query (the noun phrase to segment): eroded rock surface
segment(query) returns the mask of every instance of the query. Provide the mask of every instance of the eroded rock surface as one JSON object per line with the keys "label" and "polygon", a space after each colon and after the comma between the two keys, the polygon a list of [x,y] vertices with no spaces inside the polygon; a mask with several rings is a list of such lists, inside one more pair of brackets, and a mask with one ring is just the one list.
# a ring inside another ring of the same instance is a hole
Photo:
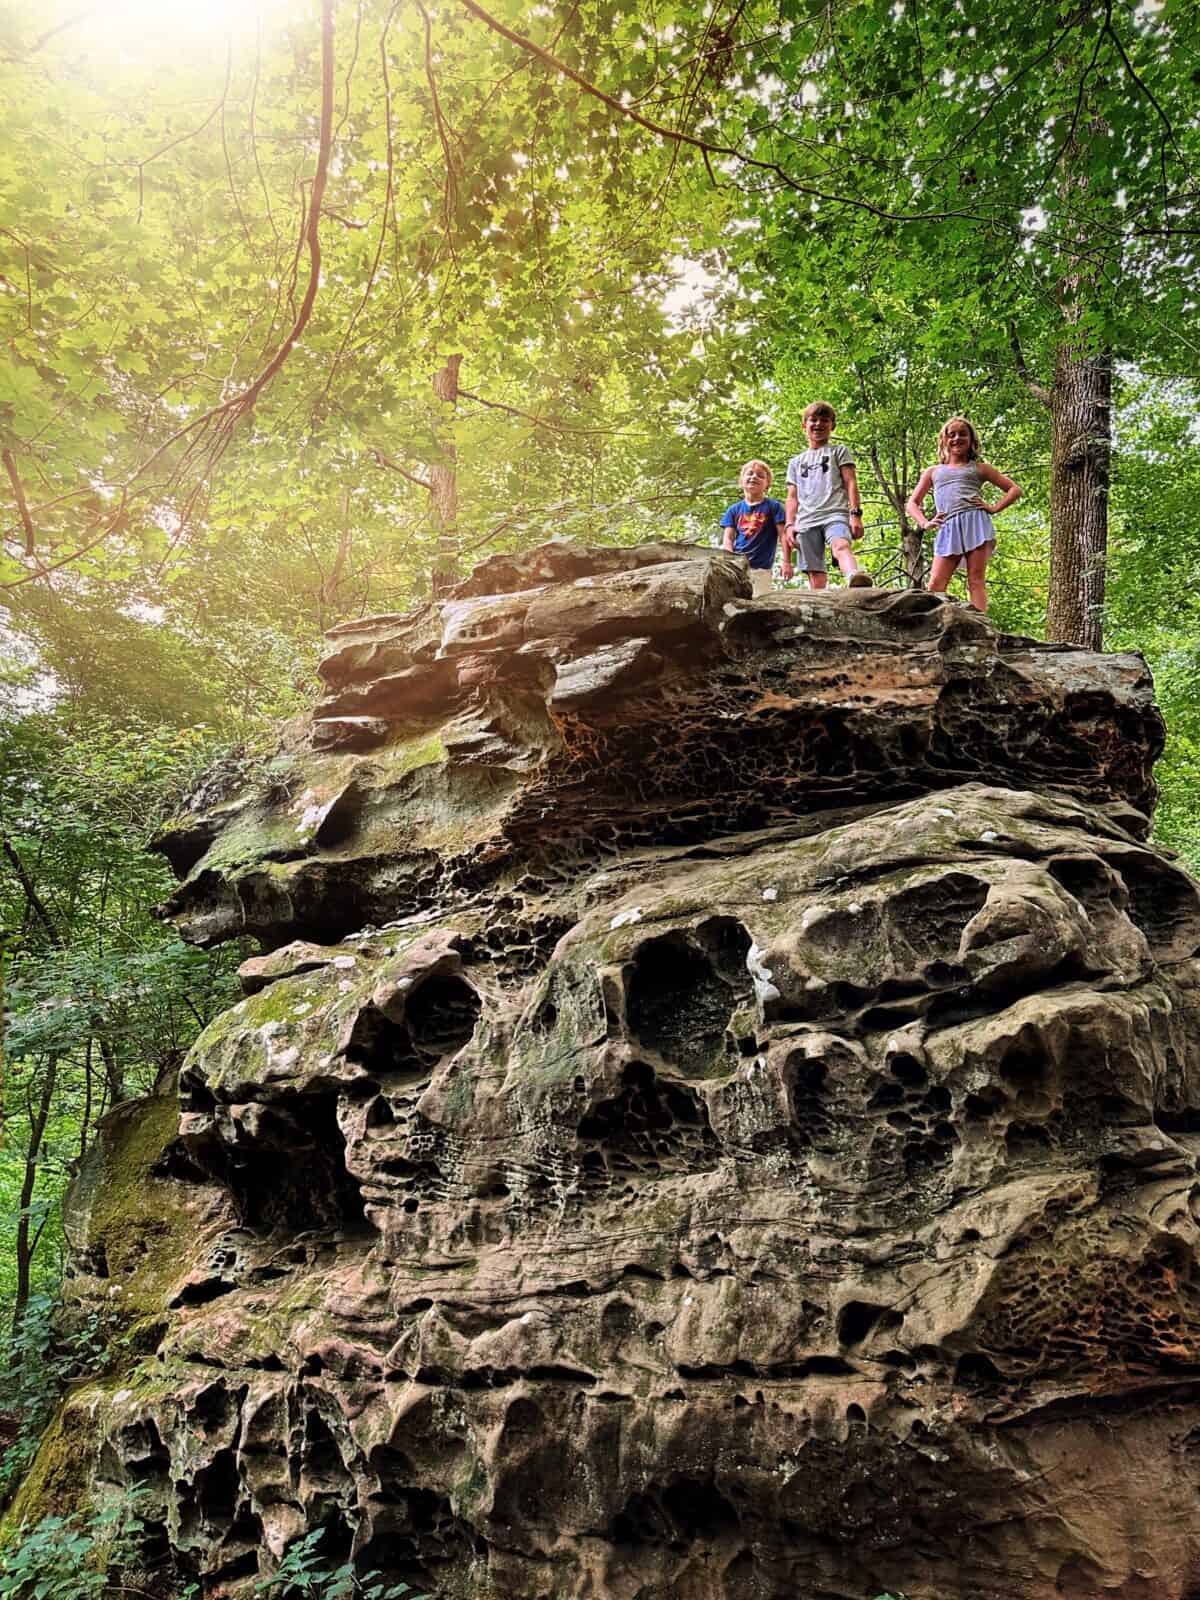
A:
{"label": "eroded rock surface", "polygon": [[[1185,872],[1145,843],[1161,729],[1143,663],[1001,637],[984,619],[931,595],[858,591],[751,598],[739,560],[670,546],[590,552],[556,546],[488,565],[441,606],[335,629],[311,736],[253,790],[216,796],[163,842],[183,880],[171,911],[197,941],[253,930],[265,948],[242,969],[247,994],[190,1052],[177,1093],[116,1124],[75,1197],[74,1296],[128,1304],[134,1352],[121,1374],[83,1396],[97,1487],[146,1486],[179,1566],[213,1592],[250,1584],[301,1533],[324,1524],[330,1552],[450,1597],[730,1600],[1095,1596],[1190,1600],[1200,1591],[1200,1187],[1200,894]],[[117,1177],[117,1148],[135,1125],[158,1130],[138,1181]],[[112,1253],[143,1215],[174,1219],[142,1257]]]}

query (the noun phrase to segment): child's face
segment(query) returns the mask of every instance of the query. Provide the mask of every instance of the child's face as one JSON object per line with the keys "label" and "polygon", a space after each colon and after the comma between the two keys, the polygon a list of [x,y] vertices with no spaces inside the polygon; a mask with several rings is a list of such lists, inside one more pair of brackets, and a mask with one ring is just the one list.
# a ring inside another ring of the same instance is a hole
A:
{"label": "child's face", "polygon": [[761,465],[753,464],[744,468],[740,476],[740,484],[747,498],[753,502],[764,498],[770,482],[769,473]]}
{"label": "child's face", "polygon": [[828,440],[833,430],[834,425],[833,420],[827,413],[818,413],[808,418],[804,424],[806,435],[811,448],[821,448]]}
{"label": "child's face", "polygon": [[972,444],[970,430],[964,425],[956,424],[947,429],[945,436],[949,454],[952,459],[966,459],[970,452]]}

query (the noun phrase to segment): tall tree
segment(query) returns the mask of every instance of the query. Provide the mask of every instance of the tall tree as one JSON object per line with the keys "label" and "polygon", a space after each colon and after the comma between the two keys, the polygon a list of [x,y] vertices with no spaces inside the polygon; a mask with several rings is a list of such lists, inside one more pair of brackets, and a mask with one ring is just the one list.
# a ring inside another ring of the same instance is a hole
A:
{"label": "tall tree", "polygon": [[[521,34],[473,0],[459,3],[545,69],[579,86],[628,124],[630,138],[648,137],[704,165],[715,190],[738,190],[746,219],[788,239],[798,260],[815,232],[836,238],[842,287],[856,288],[880,260],[893,262],[898,285],[925,280],[925,294],[957,305],[961,326],[950,364],[1014,357],[1050,409],[1052,562],[1049,620],[1053,635],[1095,644],[1100,637],[1110,444],[1109,376],[1114,358],[1151,346],[1170,351],[1170,312],[1194,303],[1198,282],[1194,251],[1195,163],[1200,154],[1197,80],[1190,63],[1189,1],[1085,0],[1064,9],[1006,4],[986,11],[867,0],[843,7],[678,7],[634,70],[601,44],[582,70],[545,42]],[[763,243],[751,227],[741,236],[750,254]],[[602,2],[592,15],[612,20],[615,8]],[[1044,359],[1044,382],[1031,374]]]}

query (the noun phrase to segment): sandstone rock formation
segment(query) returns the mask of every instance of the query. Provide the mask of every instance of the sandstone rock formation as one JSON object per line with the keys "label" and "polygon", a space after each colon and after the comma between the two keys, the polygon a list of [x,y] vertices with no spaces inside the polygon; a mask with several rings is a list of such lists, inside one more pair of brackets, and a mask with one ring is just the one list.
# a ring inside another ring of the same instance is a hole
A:
{"label": "sandstone rock formation", "polygon": [[1002,636],[983,618],[935,595],[864,590],[751,598],[740,559],[675,545],[592,551],[553,545],[488,563],[443,604],[335,628],[312,726],[249,788],[207,791],[162,844],[182,879],[169,913],[199,943],[252,932],[265,951],[243,965],[246,998],[200,1037],[172,1093],[117,1114],[72,1200],[72,1296],[121,1306],[129,1328],[120,1372],[72,1396],[32,1480],[75,1474],[96,1492],[142,1484],[162,1519],[161,1548],[211,1593],[237,1591],[309,1529],[326,1526],[329,1552],[451,1597],[721,1600],[846,1597],[1194,1600],[1200,1593],[1200,1186],[1200,894],[1185,872],[1145,842],[1161,728],[1143,663]]}

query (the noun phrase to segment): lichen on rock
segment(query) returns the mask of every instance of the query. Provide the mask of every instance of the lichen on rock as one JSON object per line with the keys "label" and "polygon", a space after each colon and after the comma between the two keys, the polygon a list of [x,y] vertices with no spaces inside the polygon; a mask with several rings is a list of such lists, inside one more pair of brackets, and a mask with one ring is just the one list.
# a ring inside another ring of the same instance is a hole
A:
{"label": "lichen on rock", "polygon": [[[250,1587],[301,1533],[324,1526],[330,1554],[450,1597],[738,1600],[767,1596],[1191,1597],[1200,1563],[1198,1218],[1200,1118],[1200,893],[1176,862],[1146,843],[1162,729],[1143,662],[1010,638],[942,597],[880,590],[750,596],[744,564],[722,553],[667,545],[600,551],[556,545],[488,564],[443,603],[334,630],[306,748],[290,750],[288,781],[212,796],[162,843],[182,879],[169,913],[199,943],[252,931],[264,948],[242,968],[246,998],[198,1039],[181,1072],[177,1105],[122,1112],[77,1194],[73,1293],[82,1307],[109,1293],[96,1261],[162,1337],[97,1404],[91,1480],[146,1488],[179,1568],[212,1594]],[[128,1238],[162,1214],[170,1263],[138,1264]],[[117,1154],[144,1126],[155,1154],[132,1185]]]}

